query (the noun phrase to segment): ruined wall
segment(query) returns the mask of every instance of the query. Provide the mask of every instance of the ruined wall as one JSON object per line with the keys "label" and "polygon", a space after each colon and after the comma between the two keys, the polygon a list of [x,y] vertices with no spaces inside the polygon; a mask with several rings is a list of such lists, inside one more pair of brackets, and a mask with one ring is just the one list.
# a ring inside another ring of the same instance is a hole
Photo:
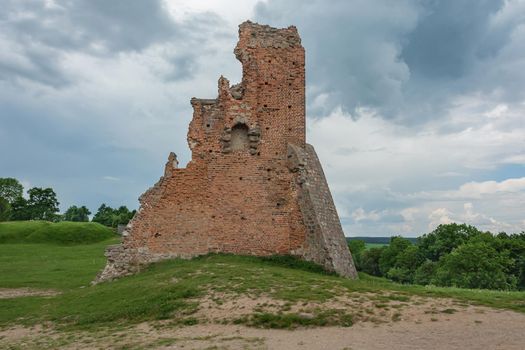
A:
{"label": "ruined wall", "polygon": [[298,200],[307,232],[301,251],[292,252],[308,260],[323,265],[328,271],[335,271],[341,275],[356,278],[357,274],[354,265],[347,262],[352,259],[328,185],[320,162],[314,149],[310,144],[306,144],[304,148],[289,144],[288,149],[288,166],[291,171],[298,174],[296,180],[299,188],[298,195]]}
{"label": "ruined wall", "polygon": [[[305,54],[295,26],[281,29],[245,22],[239,26],[239,41],[234,52],[242,64],[243,76],[241,83],[233,86],[223,77],[219,78],[217,99],[191,99],[194,113],[188,132],[188,143],[193,156],[186,168],[178,168],[175,155],[170,154],[163,178],[140,198],[141,207],[129,225],[122,245],[108,248],[108,264],[98,279],[109,279],[137,271],[142,264],[173,257],[187,258],[211,252],[222,252],[253,255],[294,254],[322,264],[328,269],[350,277],[355,277],[355,271],[323,173],[313,149],[305,144]],[[303,157],[312,168],[290,169],[289,150],[290,144]],[[317,192],[301,183],[300,176],[312,179],[308,183],[321,185],[322,192]]]}

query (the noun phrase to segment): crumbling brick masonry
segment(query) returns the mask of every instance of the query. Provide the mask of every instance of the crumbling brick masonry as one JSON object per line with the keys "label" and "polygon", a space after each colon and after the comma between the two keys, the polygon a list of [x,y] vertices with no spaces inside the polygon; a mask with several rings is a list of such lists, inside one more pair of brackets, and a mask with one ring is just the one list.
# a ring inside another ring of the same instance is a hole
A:
{"label": "crumbling brick masonry", "polygon": [[347,277],[356,278],[356,272],[321,165],[312,146],[305,143],[305,54],[296,27],[278,29],[245,21],[239,28],[239,41],[234,52],[242,64],[243,76],[241,84],[231,86],[226,78],[220,77],[218,84],[218,97],[214,99],[191,99],[194,113],[188,132],[188,143],[193,156],[186,168],[179,168],[175,154],[170,154],[163,176],[156,184],[140,197],[140,209],[125,230],[123,244],[109,247],[106,253],[108,260],[107,266],[98,276],[98,282],[137,272],[143,265],[159,260],[179,257],[186,258],[216,252],[264,256],[279,254],[291,254],[323,265],[326,269]]}

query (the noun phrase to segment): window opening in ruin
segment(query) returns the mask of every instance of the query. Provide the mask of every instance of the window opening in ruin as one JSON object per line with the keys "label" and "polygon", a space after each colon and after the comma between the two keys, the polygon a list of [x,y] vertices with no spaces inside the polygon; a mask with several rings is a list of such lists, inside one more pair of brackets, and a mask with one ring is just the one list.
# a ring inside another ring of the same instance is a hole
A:
{"label": "window opening in ruin", "polygon": [[246,124],[239,123],[234,126],[231,131],[231,147],[232,151],[247,150],[249,144],[248,133],[249,129]]}

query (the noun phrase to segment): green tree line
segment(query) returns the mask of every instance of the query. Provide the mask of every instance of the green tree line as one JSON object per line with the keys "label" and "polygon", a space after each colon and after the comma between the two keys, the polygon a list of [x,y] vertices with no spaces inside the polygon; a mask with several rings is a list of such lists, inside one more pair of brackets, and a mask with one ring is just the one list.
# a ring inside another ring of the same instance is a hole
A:
{"label": "green tree line", "polygon": [[[17,179],[11,178],[0,178],[0,221],[44,220],[54,222],[62,221],[83,222],[88,222],[91,211],[85,206],[71,206],[62,214],[59,213],[59,203],[56,192],[51,188],[46,188],[34,187],[27,190],[27,196],[23,197],[24,187]],[[127,224],[132,218],[136,211],[130,211],[126,206],[122,206],[115,208],[102,204],[93,217],[92,221],[97,222],[110,227],[117,227],[118,225]]]}
{"label": "green tree line", "polygon": [[483,232],[470,225],[453,223],[438,226],[435,230],[418,238],[416,244],[412,244],[409,240],[398,236],[392,237],[389,245],[385,247],[366,249],[364,241],[350,241],[349,244],[357,269],[372,275],[385,277],[396,282],[425,285],[452,286],[463,288],[508,290],[525,290],[525,231],[518,234],[508,234],[504,232],[495,235],[489,232]]}

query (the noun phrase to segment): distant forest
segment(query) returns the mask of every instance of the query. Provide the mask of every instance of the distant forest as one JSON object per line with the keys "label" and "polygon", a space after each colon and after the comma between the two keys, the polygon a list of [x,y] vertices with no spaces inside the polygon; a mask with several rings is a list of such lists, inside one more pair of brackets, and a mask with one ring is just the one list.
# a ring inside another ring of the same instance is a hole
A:
{"label": "distant forest", "polygon": [[470,225],[453,223],[440,225],[433,231],[416,238],[404,238],[400,236],[388,237],[352,237],[347,240],[357,270],[376,276],[385,277],[393,281],[401,283],[477,289],[525,290],[525,232],[510,234],[500,232],[496,234],[482,231]]}
{"label": "distant forest", "polygon": [[[347,242],[358,240],[363,241],[368,244],[389,244],[391,240],[392,237],[388,236],[389,237],[372,237],[362,236],[358,236],[356,237],[347,237]],[[417,243],[417,238],[405,238],[414,244]]]}

